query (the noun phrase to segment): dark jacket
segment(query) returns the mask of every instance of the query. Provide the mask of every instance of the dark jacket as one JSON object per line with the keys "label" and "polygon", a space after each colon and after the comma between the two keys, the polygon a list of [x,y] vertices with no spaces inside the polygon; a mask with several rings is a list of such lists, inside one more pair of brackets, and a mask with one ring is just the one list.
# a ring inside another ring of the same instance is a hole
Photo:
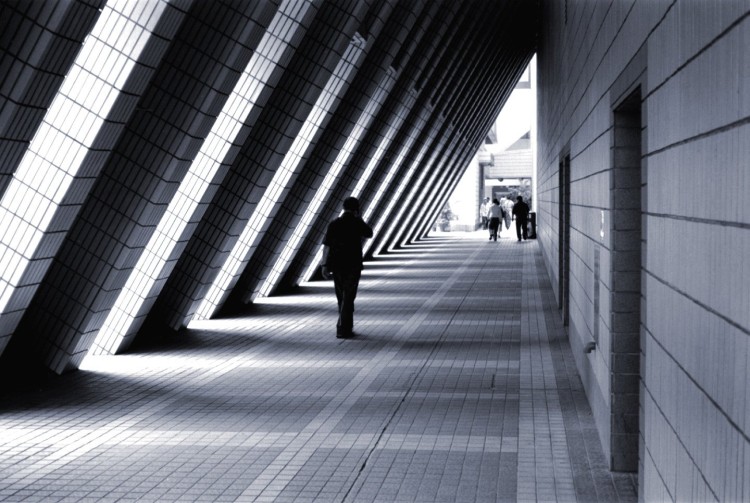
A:
{"label": "dark jacket", "polygon": [[515,216],[518,221],[522,222],[526,222],[528,218],[529,210],[529,206],[525,202],[521,201],[515,203],[512,210],[512,214]]}
{"label": "dark jacket", "polygon": [[373,236],[373,229],[359,217],[350,212],[344,212],[341,216],[330,223],[322,244],[329,247],[328,257],[325,265],[332,271],[355,271],[363,269],[362,240]]}

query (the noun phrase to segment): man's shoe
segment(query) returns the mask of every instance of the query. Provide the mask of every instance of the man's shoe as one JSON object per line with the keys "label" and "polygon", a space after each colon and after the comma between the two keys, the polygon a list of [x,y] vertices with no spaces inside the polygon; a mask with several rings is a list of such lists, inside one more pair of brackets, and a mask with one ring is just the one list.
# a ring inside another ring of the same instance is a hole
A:
{"label": "man's shoe", "polygon": [[337,331],[336,337],[342,339],[346,338],[350,338],[354,336],[354,333],[350,331]]}

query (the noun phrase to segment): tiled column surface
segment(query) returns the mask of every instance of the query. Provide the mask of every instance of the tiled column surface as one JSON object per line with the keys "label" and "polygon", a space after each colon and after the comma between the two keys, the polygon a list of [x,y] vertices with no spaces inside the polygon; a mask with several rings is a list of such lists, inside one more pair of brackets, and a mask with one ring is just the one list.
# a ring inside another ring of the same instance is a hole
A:
{"label": "tiled column surface", "polygon": [[[377,14],[388,21],[381,33],[381,25],[373,23],[368,41],[368,55],[336,111],[336,120],[332,121],[319,140],[299,176],[286,195],[266,233],[260,239],[257,249],[250,260],[252,267],[246,267],[227,303],[247,303],[257,296],[266,277],[275,269],[287,265],[278,263],[279,256],[296,254],[309,226],[303,226],[304,221],[314,221],[308,213],[316,214],[321,205],[329,199],[328,194],[351,159],[390,91],[394,80],[393,71],[389,69],[401,41],[414,26],[415,16],[410,16],[408,9],[422,4],[413,2],[408,5],[402,2],[394,8],[385,4]],[[281,290],[292,285],[281,285]]]}
{"label": "tiled column surface", "polygon": [[[265,27],[250,16],[258,14],[249,6],[246,13],[228,6],[198,2],[195,9],[187,13],[160,65],[155,71],[139,102],[140,112],[134,114],[93,186],[57,255],[19,327],[23,343],[9,346],[25,358],[42,360],[57,371],[77,366],[93,343],[96,335],[136,262],[188,170],[226,99],[252,54],[250,48],[238,51],[235,44],[250,44]],[[197,64],[202,68],[201,78],[191,74]],[[205,47],[195,46],[198,38]]]}
{"label": "tiled column surface", "polygon": [[[448,145],[446,152],[453,152],[453,156],[447,155],[437,157],[445,162],[454,161],[454,166],[435,170],[446,174],[436,183],[434,190],[424,192],[426,201],[417,205],[425,208],[422,217],[412,224],[412,234],[405,237],[401,242],[409,242],[425,235],[429,230],[435,220],[436,216],[454,190],[470,159],[477,150],[487,130],[487,124],[494,120],[512,91],[504,82],[515,82],[528,64],[529,55],[519,50],[518,54],[508,55],[496,54],[493,60],[490,54],[486,55],[484,68],[474,68],[479,77],[474,79],[466,79],[458,84],[461,90],[443,94],[439,100],[446,100],[446,115],[456,124],[460,134],[454,140],[460,147]],[[463,106],[458,98],[462,93],[471,91],[479,95],[471,107]],[[489,86],[468,86],[474,81],[495,83]],[[475,120],[478,116],[484,119]]]}
{"label": "tiled column surface", "polygon": [[295,296],[271,298],[254,304],[245,317],[205,321],[177,340],[166,334],[162,342],[128,355],[92,357],[85,370],[3,393],[0,420],[0,499],[190,501],[635,501],[633,476],[609,473],[565,336],[536,242],[505,239],[488,243],[480,232],[433,237],[369,264],[364,273],[355,318],[355,339],[335,339],[335,301],[330,282],[311,283]]}
{"label": "tiled column surface", "polygon": [[[446,114],[458,130],[455,141],[461,146],[455,149],[452,145],[447,145],[447,152],[454,151],[453,155],[438,156],[438,160],[448,158],[455,164],[445,169],[434,170],[447,173],[435,182],[435,189],[424,193],[427,202],[416,205],[425,207],[423,214],[412,226],[410,233],[400,242],[408,242],[426,235],[466,168],[470,159],[479,148],[487,129],[487,124],[494,120],[512,91],[506,82],[516,82],[526,67],[531,56],[519,50],[516,54],[486,54],[483,59],[485,64],[474,69],[475,78],[457,82],[458,89],[441,94],[439,102],[446,101],[445,105],[437,105],[446,110]],[[465,107],[459,97],[464,93],[474,93],[478,96],[471,107]],[[493,85],[469,85],[478,82],[491,82]],[[474,120],[478,117],[484,117],[479,120]]]}
{"label": "tiled column surface", "polygon": [[[78,271],[67,270],[60,283],[87,290],[89,278],[97,278],[100,264],[89,258],[113,254],[111,243],[101,242],[99,233],[73,227],[97,177],[102,171],[133,117],[143,112],[138,109],[139,98],[164,57],[185,12],[163,0],[140,4],[122,2],[107,5],[77,56],[74,65],[54,99],[1,200],[3,264],[1,268],[3,295],[0,301],[0,351],[8,342],[20,349],[17,354],[28,354],[27,347],[41,355],[41,361],[54,371],[62,372],[68,363],[67,354],[59,349],[68,347],[72,339],[65,334],[60,340],[28,340],[16,336],[16,329],[66,239],[77,242]],[[38,301],[57,313],[73,312],[75,317],[82,313],[77,293],[72,299],[63,292],[53,292]],[[109,214],[103,212],[88,216],[97,230],[105,229]],[[11,366],[21,362],[16,357],[7,355],[3,357]],[[112,66],[102,65],[100,56],[118,54],[107,60]],[[124,32],[134,37],[129,44],[122,43]],[[113,192],[120,199],[132,194]]]}
{"label": "tiled column surface", "polygon": [[[418,180],[408,202],[398,205],[409,210],[400,214],[400,218],[391,224],[394,232],[390,240],[386,245],[397,246],[410,242],[413,230],[425,219],[434,220],[435,207],[439,204],[441,208],[452,192],[446,181],[452,178],[456,170],[463,172],[466,166],[467,152],[475,152],[481,135],[461,131],[445,121],[429,149],[429,153],[425,163],[432,168],[423,172],[425,176]],[[498,90],[495,96],[485,96],[486,100],[477,100],[476,103],[482,103],[487,109],[484,113],[489,117],[494,110],[493,103],[502,93]],[[465,111],[462,115],[468,115]],[[486,123],[482,120],[477,122]],[[486,128],[480,127],[482,131]]]}
{"label": "tiled column surface", "polygon": [[456,149],[460,154],[448,165],[443,164],[434,188],[431,194],[426,194],[424,198],[424,202],[419,203],[422,207],[421,213],[417,213],[412,225],[411,234],[405,238],[404,242],[408,243],[426,236],[429,229],[436,222],[436,216],[445,203],[448,197],[452,194],[456,184],[466,169],[468,161],[473,154],[470,154],[466,144]]}
{"label": "tiled column surface", "polygon": [[[416,212],[413,221],[409,222],[410,228],[403,241],[408,243],[425,236],[434,222],[437,214],[443,206],[467,168],[467,164],[476,151],[479,139],[481,127],[477,127],[473,133],[465,135],[464,139],[459,138],[451,131],[451,137],[445,146],[445,153],[451,152],[453,155],[447,155],[437,163],[436,176],[434,183],[434,189],[424,193],[421,201],[416,206],[421,207],[421,212]],[[493,103],[485,102],[488,110],[494,111]],[[499,101],[500,97],[494,98]]]}
{"label": "tiled column surface", "polygon": [[[313,223],[281,280],[281,285],[289,286],[301,282],[305,270],[318,252],[328,223],[341,212],[341,201],[353,193],[363,203],[366,217],[368,208],[372,207],[378,180],[382,180],[397,156],[394,137],[403,128],[410,111],[415,108],[416,92],[413,91],[420,68],[420,64],[408,64],[412,61],[426,61],[434,49],[441,24],[435,19],[444,3],[440,2],[430,2],[415,23],[410,33],[410,43],[400,47],[392,65],[397,80],[361,142],[330,192],[330,196],[320,208],[317,219]],[[432,37],[425,37],[425,33],[432,33]],[[359,185],[364,180],[364,187]],[[374,166],[368,174],[370,166]]]}
{"label": "tiled column surface", "polygon": [[439,112],[425,106],[427,95],[423,103],[417,102],[423,112],[415,116],[415,127],[400,138],[400,144],[406,154],[398,169],[388,185],[382,187],[390,197],[381,199],[379,207],[372,214],[370,222],[375,232],[373,239],[367,245],[365,249],[369,255],[387,251],[385,244],[389,239],[395,227],[397,220],[406,210],[408,196],[418,190],[431,190],[432,187],[420,185],[421,175],[429,170],[418,170],[418,166],[430,166],[423,160],[433,144],[444,121],[440,116]]}
{"label": "tiled column surface", "polygon": [[28,145],[44,116],[84,39],[98,17],[104,1],[94,2],[77,1],[63,2],[3,2],[0,6],[0,31],[2,35],[0,42],[0,197],[5,190]]}
{"label": "tiled column surface", "polygon": [[467,141],[460,141],[453,128],[447,127],[444,134],[444,139],[438,139],[435,143],[435,149],[429,162],[431,172],[425,181],[421,180],[417,183],[417,187],[427,187],[424,189],[415,191],[410,202],[408,203],[409,211],[401,215],[400,225],[394,224],[394,234],[391,241],[393,246],[401,246],[412,241],[409,236],[417,225],[424,220],[434,221],[437,206],[443,207],[445,202],[452,192],[448,181],[454,178],[459,171],[463,172],[466,167],[465,159],[468,151],[476,151],[476,147],[469,146]]}
{"label": "tiled column surface", "polygon": [[[500,83],[509,81],[492,78],[509,68],[520,72],[522,56],[512,55],[509,62],[503,60],[509,56],[487,49],[493,45],[488,43],[489,26],[499,19],[494,13],[488,12],[485,21],[476,25],[478,36],[470,30],[458,30],[462,33],[473,33],[457,44],[458,49],[441,55],[439,66],[444,69],[432,72],[425,87],[430,96],[430,103],[434,104],[435,116],[439,111],[440,116],[431,121],[430,128],[426,133],[431,140],[418,141],[416,145],[429,145],[417,155],[413,152],[406,158],[411,162],[432,167],[415,174],[411,182],[407,177],[399,183],[410,188],[402,192],[393,214],[386,214],[389,223],[375,240],[369,251],[376,252],[409,242],[402,237],[416,219],[415,215],[430,208],[423,201],[429,195],[439,193],[439,176],[443,170],[434,165],[439,161],[458,158],[457,151],[446,149],[453,132],[463,142],[468,141],[477,145],[471,150],[475,152],[480,140],[464,129],[467,123],[477,122],[476,118],[488,110],[477,110],[475,115],[468,113],[472,106],[451,109],[450,105],[455,95],[462,94],[476,98],[481,96],[486,99],[467,100],[471,103],[494,103],[498,96],[508,96]],[[449,194],[441,194],[443,202]],[[487,124],[493,118],[487,115]],[[455,123],[459,126],[448,131]],[[444,88],[452,89],[441,94]],[[458,66],[462,71],[454,70]]]}
{"label": "tiled column surface", "polygon": [[[446,22],[445,18],[436,16],[437,25],[433,29],[444,34],[445,39],[450,41],[453,48],[450,52],[445,51],[443,46],[434,47],[430,52],[428,65],[417,81],[419,92],[416,104],[407,118],[401,131],[395,136],[392,148],[397,150],[397,162],[388,163],[384,168],[389,172],[386,178],[377,188],[370,184],[369,190],[374,189],[388,193],[389,197],[379,199],[377,206],[369,207],[371,224],[377,233],[365,249],[366,254],[377,253],[384,249],[383,243],[388,241],[397,219],[408,206],[408,195],[419,190],[430,191],[431,187],[419,184],[416,180],[418,171],[423,174],[430,170],[417,170],[417,166],[430,166],[425,157],[429,158],[436,137],[440,136],[438,132],[445,122],[441,109],[435,107],[431,99],[442,81],[446,78],[451,63],[463,47],[462,40],[471,38],[469,29],[459,30],[457,26]],[[481,23],[474,24],[466,17],[461,16],[461,27],[472,26],[481,32]],[[366,188],[364,194],[368,193]]]}
{"label": "tiled column surface", "polygon": [[[267,103],[254,121],[248,136],[212,201],[168,279],[150,315],[150,322],[158,326],[165,324],[176,330],[189,322],[254,212],[258,210],[258,204],[317,99],[355,33],[359,19],[365,15],[367,4],[324,3],[306,15],[305,22],[300,28],[298,47],[283,67],[283,75],[273,89],[268,90]],[[267,225],[264,218],[260,225]]]}

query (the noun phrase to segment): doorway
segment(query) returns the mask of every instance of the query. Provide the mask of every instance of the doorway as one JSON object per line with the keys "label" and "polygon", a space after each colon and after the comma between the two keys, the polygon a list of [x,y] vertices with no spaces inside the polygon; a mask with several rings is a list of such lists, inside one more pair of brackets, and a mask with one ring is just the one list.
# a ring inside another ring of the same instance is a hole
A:
{"label": "doorway", "polygon": [[570,154],[566,153],[561,159],[559,165],[559,192],[558,247],[559,266],[558,297],[562,320],[564,326],[569,326],[569,302],[570,258]]}
{"label": "doorway", "polygon": [[611,374],[611,470],[637,472],[638,466],[640,367],[641,352],[640,341],[642,291],[641,286],[642,255],[645,245],[642,227],[643,212],[642,195],[646,191],[642,175],[642,140],[643,128],[641,108],[641,93],[639,87],[613,109],[612,177],[610,196],[610,206],[612,210],[610,229],[611,233],[611,316],[610,370]]}

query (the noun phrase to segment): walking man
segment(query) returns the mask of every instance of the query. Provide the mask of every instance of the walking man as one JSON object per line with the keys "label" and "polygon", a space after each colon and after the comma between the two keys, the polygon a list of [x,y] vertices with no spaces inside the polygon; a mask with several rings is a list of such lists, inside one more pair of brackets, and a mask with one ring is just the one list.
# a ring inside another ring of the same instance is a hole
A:
{"label": "walking man", "polygon": [[354,304],[363,267],[362,243],[364,239],[373,237],[373,229],[361,219],[359,200],[353,197],[347,197],[343,203],[343,214],[329,224],[323,243],[322,274],[327,279],[333,278],[336,296],[338,302],[339,316],[337,324],[337,338],[353,337],[353,320]]}
{"label": "walking man", "polygon": [[525,241],[527,238],[527,223],[529,211],[528,205],[523,201],[523,197],[519,195],[515,204],[512,209],[513,217],[516,222],[516,229],[518,241],[521,241],[522,237]]}

